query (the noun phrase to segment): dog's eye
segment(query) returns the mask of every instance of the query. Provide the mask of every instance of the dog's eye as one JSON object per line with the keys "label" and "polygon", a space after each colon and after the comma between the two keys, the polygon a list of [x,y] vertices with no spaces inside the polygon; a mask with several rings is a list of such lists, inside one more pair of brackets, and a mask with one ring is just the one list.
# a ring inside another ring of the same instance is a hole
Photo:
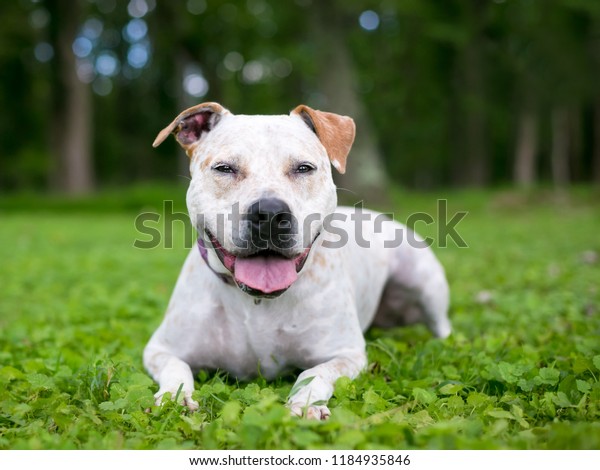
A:
{"label": "dog's eye", "polygon": [[227,164],[221,163],[219,163],[213,167],[213,170],[223,173],[235,174],[236,173],[236,169],[232,166]]}
{"label": "dog's eye", "polygon": [[296,169],[295,168],[295,173],[308,173],[316,169],[313,165],[307,163],[303,163],[299,165],[298,165]]}

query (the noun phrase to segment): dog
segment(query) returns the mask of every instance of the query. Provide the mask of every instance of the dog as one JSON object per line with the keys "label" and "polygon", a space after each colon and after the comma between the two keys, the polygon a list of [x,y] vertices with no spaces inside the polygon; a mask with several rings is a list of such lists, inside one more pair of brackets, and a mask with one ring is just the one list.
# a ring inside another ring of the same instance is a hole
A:
{"label": "dog", "polygon": [[[195,372],[201,369],[221,369],[242,380],[261,375],[269,379],[292,369],[302,369],[286,403],[292,414],[312,419],[326,419],[331,415],[327,405],[339,377],[355,378],[367,365],[364,331],[372,324],[384,327],[424,322],[435,336],[445,338],[452,332],[448,317],[449,289],[444,270],[430,248],[413,231],[375,212],[339,207],[331,167],[344,174],[347,157],[355,137],[355,124],[351,118],[298,105],[289,115],[235,115],[217,103],[208,102],[186,109],[159,133],[152,146],[157,147],[172,133],[190,158],[191,179],[186,200],[190,217],[199,234],[198,245],[191,250],[182,268],[163,321],[144,349],[144,366],[159,385],[155,403],[161,404],[165,394],[177,397],[192,411],[200,406],[193,398]],[[405,235],[398,244],[398,233]]]}

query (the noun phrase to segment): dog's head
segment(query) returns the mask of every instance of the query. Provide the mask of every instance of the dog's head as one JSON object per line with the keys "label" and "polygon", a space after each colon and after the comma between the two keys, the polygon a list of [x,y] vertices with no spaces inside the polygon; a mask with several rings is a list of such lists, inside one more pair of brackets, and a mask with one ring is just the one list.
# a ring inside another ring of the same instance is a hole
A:
{"label": "dog's head", "polygon": [[345,172],[346,159],[354,139],[355,125],[351,118],[312,109],[304,105],[297,106],[289,115],[265,116],[234,115],[217,103],[203,103],[183,111],[157,136],[153,146],[158,146],[172,133],[190,158],[191,181],[187,195],[188,214],[208,249],[208,260],[213,270],[232,277],[240,288],[249,294],[261,297],[274,297],[282,293],[296,280],[322,227],[324,217],[336,210],[337,196],[331,173],[331,164],[341,173]]}

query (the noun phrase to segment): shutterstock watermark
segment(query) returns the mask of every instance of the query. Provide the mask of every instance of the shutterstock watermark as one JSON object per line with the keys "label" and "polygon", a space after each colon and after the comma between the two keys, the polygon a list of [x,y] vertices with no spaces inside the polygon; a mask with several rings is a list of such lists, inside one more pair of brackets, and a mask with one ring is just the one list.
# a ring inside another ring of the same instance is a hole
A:
{"label": "shutterstock watermark", "polygon": [[[280,213],[261,212],[250,214],[241,212],[238,203],[234,204],[229,214],[215,214],[213,225],[209,227],[202,213],[193,224],[187,213],[175,211],[173,201],[167,200],[163,202],[162,213],[152,212],[142,212],[136,218],[134,224],[137,234],[133,246],[140,249],[173,248],[175,235],[182,237],[184,247],[189,248],[195,245],[198,232],[207,232],[222,244],[226,238],[239,250],[268,248],[272,245],[289,245],[302,236],[302,247],[309,247],[313,241],[310,234],[326,232],[333,236],[324,238],[323,247],[333,249],[342,247],[351,241],[363,248],[369,248],[374,241],[364,232],[377,234],[380,244],[382,237],[384,248],[396,248],[405,243],[414,248],[438,247],[445,248],[452,244],[460,248],[467,248],[468,244],[459,232],[458,225],[468,215],[468,211],[458,211],[449,216],[447,199],[438,199],[435,215],[425,212],[410,213],[405,220],[397,220],[392,213],[375,213],[364,210],[362,202],[347,210],[324,215],[317,213],[308,214],[303,220],[298,220],[293,213]],[[422,230],[428,234],[433,229],[435,236],[421,237],[415,234]],[[404,225],[389,225],[392,219]],[[182,232],[176,229],[178,224],[183,228]]]}

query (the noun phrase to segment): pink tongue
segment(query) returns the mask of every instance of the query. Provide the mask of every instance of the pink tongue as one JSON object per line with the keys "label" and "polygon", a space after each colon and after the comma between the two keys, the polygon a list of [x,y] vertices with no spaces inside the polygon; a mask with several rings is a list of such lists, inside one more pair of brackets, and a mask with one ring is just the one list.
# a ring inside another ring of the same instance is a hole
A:
{"label": "pink tongue", "polygon": [[237,258],[235,262],[235,277],[237,281],[265,293],[270,293],[288,288],[297,279],[296,266],[295,261],[279,257],[254,256],[249,258]]}

